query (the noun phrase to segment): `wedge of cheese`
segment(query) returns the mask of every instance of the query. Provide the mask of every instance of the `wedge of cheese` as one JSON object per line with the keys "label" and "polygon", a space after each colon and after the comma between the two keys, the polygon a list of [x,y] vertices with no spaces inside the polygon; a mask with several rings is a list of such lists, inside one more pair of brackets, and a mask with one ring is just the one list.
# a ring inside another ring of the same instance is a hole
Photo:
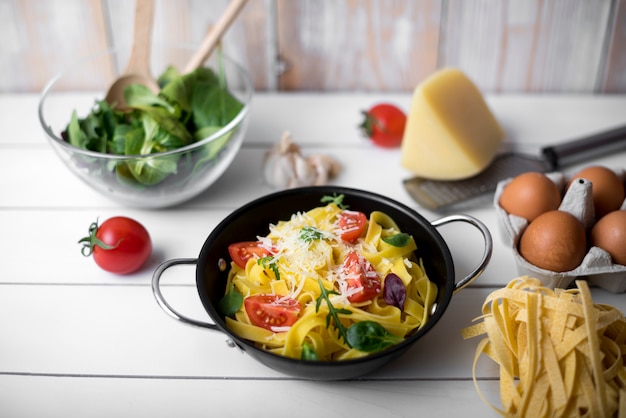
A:
{"label": "wedge of cheese", "polygon": [[417,176],[431,179],[448,180],[467,178],[480,172],[490,163],[498,150],[505,133],[487,105],[481,93],[471,80],[461,70],[449,68],[438,71],[423,82],[415,90],[407,120],[402,144],[401,159],[402,166]]}

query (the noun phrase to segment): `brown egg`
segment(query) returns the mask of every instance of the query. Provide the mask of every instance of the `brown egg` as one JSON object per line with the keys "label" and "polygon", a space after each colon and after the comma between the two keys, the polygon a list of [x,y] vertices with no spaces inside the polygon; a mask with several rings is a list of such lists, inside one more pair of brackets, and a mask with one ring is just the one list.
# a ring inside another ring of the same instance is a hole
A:
{"label": "brown egg", "polygon": [[544,174],[537,172],[527,172],[517,176],[504,187],[499,200],[499,204],[507,213],[522,217],[530,221],[534,220],[539,215],[548,211],[557,209],[561,201],[561,195],[556,185]]}
{"label": "brown egg", "polygon": [[614,211],[620,208],[624,200],[625,196],[624,185],[616,173],[612,170],[602,166],[590,166],[578,172],[571,178],[570,183],[578,178],[583,178],[589,180],[592,184],[592,198],[594,203],[595,217],[598,220],[609,212]]}
{"label": "brown egg", "polygon": [[519,252],[528,262],[540,268],[556,272],[563,272],[573,270],[581,263],[587,251],[585,230],[581,222],[573,215],[565,211],[553,210],[542,214],[532,221],[522,234],[519,244]]}
{"label": "brown egg", "polygon": [[626,210],[618,210],[609,213],[596,222],[591,231],[590,236],[590,241],[591,245],[596,246],[603,249],[609,253],[614,263],[624,265],[626,265]]}

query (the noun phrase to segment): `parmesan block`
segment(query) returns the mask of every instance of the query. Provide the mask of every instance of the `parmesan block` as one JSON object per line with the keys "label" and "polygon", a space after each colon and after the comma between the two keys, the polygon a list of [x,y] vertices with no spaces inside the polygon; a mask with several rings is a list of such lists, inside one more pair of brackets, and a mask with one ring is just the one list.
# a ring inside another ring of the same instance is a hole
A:
{"label": "parmesan block", "polygon": [[488,107],[480,91],[462,71],[450,68],[441,70],[429,77],[416,88],[408,116],[402,144],[401,165],[419,177],[442,180],[452,180],[466,178],[479,173],[492,161],[503,139],[504,131]]}

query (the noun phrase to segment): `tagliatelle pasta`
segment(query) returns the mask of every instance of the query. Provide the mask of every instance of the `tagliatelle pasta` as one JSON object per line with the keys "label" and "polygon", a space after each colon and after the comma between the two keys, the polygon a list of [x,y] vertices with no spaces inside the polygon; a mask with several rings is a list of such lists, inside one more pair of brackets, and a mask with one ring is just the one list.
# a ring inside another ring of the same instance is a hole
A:
{"label": "tagliatelle pasta", "polygon": [[[285,300],[297,301],[297,319],[286,327],[280,324],[259,326],[250,318],[257,312],[250,312],[245,303],[232,315],[226,317],[227,326],[242,338],[252,341],[262,348],[276,354],[293,358],[303,358],[304,349],[314,352],[316,360],[329,361],[357,358],[369,354],[350,345],[334,323],[333,314],[339,319],[341,328],[348,329],[355,323],[369,321],[379,324],[393,337],[399,340],[425,325],[429,319],[437,296],[437,287],[427,276],[422,262],[415,255],[417,248],[413,237],[402,233],[392,218],[382,212],[371,212],[358,238],[346,242],[344,233],[351,234],[352,225],[342,224],[342,217],[355,217],[360,213],[348,210],[333,202],[307,211],[293,214],[290,220],[283,220],[269,226],[269,235],[257,238],[258,246],[269,256],[248,258],[244,268],[232,261],[226,290],[239,292],[245,301],[261,296],[275,301],[276,305]],[[352,267],[359,269],[363,280],[359,281],[354,277]],[[402,302],[386,303],[392,290],[397,291],[392,296]],[[394,276],[393,290],[387,282],[389,276]],[[270,302],[265,308],[279,309]]]}
{"label": "tagliatelle pasta", "polygon": [[[483,305],[481,321],[463,330],[464,338],[486,335],[478,345],[474,362],[474,383],[481,398],[503,417],[626,417],[626,369],[624,363],[626,352],[626,321],[622,313],[613,306],[594,304],[586,281],[576,281],[577,289],[546,289],[538,279],[522,276],[489,295]],[[500,365],[500,394],[502,409],[493,405],[482,396],[476,375],[477,362],[483,353]]]}

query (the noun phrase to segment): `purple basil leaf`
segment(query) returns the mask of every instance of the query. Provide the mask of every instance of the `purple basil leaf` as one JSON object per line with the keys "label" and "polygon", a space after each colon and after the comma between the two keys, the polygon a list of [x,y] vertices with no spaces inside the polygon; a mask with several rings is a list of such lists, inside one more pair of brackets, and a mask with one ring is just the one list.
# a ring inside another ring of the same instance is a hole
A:
{"label": "purple basil leaf", "polygon": [[401,279],[394,273],[389,273],[385,278],[384,283],[383,296],[386,303],[392,306],[398,307],[399,309],[403,310],[406,297],[406,289]]}

